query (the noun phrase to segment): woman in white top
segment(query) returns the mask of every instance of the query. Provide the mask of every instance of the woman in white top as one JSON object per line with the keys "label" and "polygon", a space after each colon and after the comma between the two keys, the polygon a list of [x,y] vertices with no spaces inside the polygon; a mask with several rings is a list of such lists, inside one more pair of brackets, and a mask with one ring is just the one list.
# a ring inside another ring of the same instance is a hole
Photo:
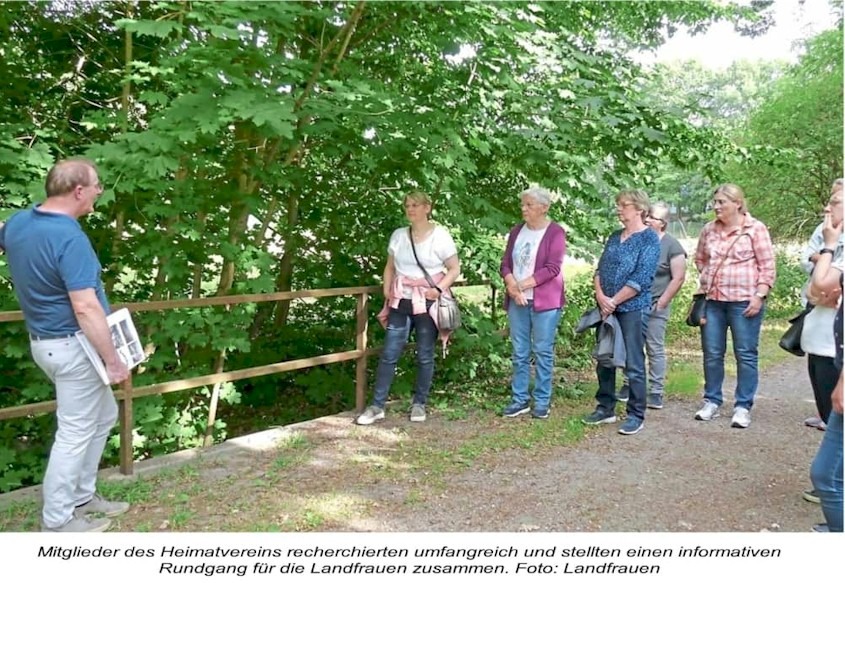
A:
{"label": "woman in white top", "polygon": [[[410,421],[425,422],[427,400],[433,378],[435,344],[438,334],[436,309],[436,301],[442,293],[450,294],[449,289],[460,273],[460,265],[455,244],[449,232],[430,220],[432,207],[430,198],[423,192],[412,192],[405,195],[404,206],[409,225],[395,230],[391,236],[388,248],[388,256],[384,272],[384,294],[386,302],[379,320],[386,321],[386,336],[377,371],[372,403],[355,421],[361,425],[368,425],[385,418],[384,410],[398,360],[408,340],[411,329],[415,330],[417,369]],[[420,265],[424,267],[434,284],[430,285]]]}

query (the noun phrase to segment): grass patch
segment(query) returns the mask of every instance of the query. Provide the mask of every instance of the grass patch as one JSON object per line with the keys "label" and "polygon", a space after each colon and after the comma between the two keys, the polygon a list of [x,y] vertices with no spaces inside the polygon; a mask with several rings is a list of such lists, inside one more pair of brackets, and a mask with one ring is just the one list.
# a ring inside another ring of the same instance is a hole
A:
{"label": "grass patch", "polygon": [[185,528],[190,521],[195,516],[194,512],[188,509],[180,509],[172,514],[169,519],[169,526],[175,529]]}
{"label": "grass patch", "polygon": [[17,531],[28,531],[37,530],[40,526],[40,502],[33,501],[28,501],[14,502],[3,508],[0,512],[0,531],[4,532]]}
{"label": "grass patch", "polygon": [[311,448],[309,440],[301,432],[295,432],[278,444],[277,455],[271,464],[266,475],[274,475],[282,471],[302,462]]}
{"label": "grass patch", "polygon": [[98,489],[101,495],[108,499],[112,500],[125,501],[131,504],[135,504],[144,502],[150,499],[154,491],[153,482],[139,478],[132,480],[125,481],[105,480],[98,481]]}
{"label": "grass patch", "polygon": [[665,385],[665,393],[686,396],[696,396],[700,394],[703,381],[700,362],[696,367],[687,362],[678,362],[680,363],[670,364]]}
{"label": "grass patch", "polygon": [[584,436],[584,426],[580,419],[582,411],[572,410],[574,414],[566,417],[556,416],[546,420],[537,420],[526,417],[513,420],[504,420],[500,417],[491,419],[476,415],[473,419],[477,425],[497,425],[506,424],[504,428],[491,432],[481,432],[450,448],[436,448],[426,445],[417,446],[408,456],[409,467],[421,477],[423,484],[434,485],[445,475],[460,469],[469,468],[486,456],[512,449],[535,451],[571,444]]}

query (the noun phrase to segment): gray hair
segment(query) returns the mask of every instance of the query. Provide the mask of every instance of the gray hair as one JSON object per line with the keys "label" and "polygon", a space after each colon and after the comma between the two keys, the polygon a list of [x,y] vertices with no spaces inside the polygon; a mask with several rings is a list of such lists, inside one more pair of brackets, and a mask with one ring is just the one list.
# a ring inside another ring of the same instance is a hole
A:
{"label": "gray hair", "polygon": [[666,202],[662,201],[652,202],[648,210],[648,215],[654,217],[655,211],[660,210],[665,211],[667,219],[661,219],[661,231],[665,231],[668,227],[669,222],[668,218],[670,215],[670,210],[669,206]]}
{"label": "gray hair", "polygon": [[831,188],[831,192],[834,192],[838,190],[841,190],[845,184],[845,179],[841,178],[837,178],[833,183]]}
{"label": "gray hair", "polygon": [[93,161],[83,158],[70,158],[56,163],[49,171],[45,183],[45,192],[47,197],[62,196],[70,193],[78,186],[88,187],[96,181],[97,168]]}
{"label": "gray hair", "polygon": [[657,201],[650,204],[648,211],[648,215],[653,215],[657,209],[665,210],[667,214],[669,214],[670,208],[666,202],[662,201]]}
{"label": "gray hair", "polygon": [[523,198],[527,197],[532,199],[538,203],[547,206],[549,206],[551,202],[551,194],[549,190],[539,186],[535,186],[527,189],[521,192],[520,197]]}

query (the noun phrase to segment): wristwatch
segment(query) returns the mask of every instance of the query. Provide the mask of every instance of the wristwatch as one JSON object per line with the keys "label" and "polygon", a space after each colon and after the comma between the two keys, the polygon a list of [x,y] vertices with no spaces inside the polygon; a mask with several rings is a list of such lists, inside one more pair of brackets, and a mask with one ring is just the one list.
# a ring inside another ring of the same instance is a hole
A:
{"label": "wristwatch", "polygon": [[835,251],[833,249],[827,248],[823,248],[817,252],[820,255],[825,254],[829,254],[833,257],[835,255]]}
{"label": "wristwatch", "polygon": [[760,291],[756,291],[753,295],[763,300],[765,300],[766,299],[768,294],[764,294],[759,292]]}

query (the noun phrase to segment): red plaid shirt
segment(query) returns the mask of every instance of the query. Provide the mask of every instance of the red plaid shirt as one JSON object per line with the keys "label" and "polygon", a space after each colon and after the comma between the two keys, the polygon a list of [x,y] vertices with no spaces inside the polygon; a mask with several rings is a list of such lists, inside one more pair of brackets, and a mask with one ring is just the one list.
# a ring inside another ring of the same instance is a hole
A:
{"label": "red plaid shirt", "polygon": [[714,220],[705,225],[700,234],[694,262],[700,273],[700,288],[707,293],[708,299],[727,302],[749,301],[761,285],[773,286],[776,276],[774,250],[768,230],[763,223],[746,213],[740,226],[729,231],[719,220]]}

